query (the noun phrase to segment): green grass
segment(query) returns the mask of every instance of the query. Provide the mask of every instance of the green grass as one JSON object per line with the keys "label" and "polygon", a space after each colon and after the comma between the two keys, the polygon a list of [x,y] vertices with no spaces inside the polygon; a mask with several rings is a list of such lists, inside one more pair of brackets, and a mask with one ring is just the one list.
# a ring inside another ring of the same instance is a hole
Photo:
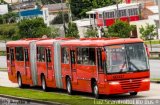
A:
{"label": "green grass", "polygon": [[[160,40],[151,40],[151,44],[160,44]],[[144,44],[150,44],[150,41],[148,40],[144,42],[146,43]]]}
{"label": "green grass", "polygon": [[[95,102],[98,103],[96,102],[101,102],[103,101],[103,104],[100,105],[111,105],[109,104],[113,101],[106,100],[100,100],[88,98],[80,96],[75,95],[71,96],[70,96],[66,94],[61,93],[49,92],[45,92],[37,90],[22,89],[16,88],[0,87],[0,94],[4,95],[8,95],[18,97],[28,98],[31,99],[43,101],[57,102],[59,103],[73,105],[91,105],[95,104],[96,105]],[[123,104],[117,104],[116,102],[116,105],[125,105]]]}
{"label": "green grass", "polygon": [[160,78],[152,78],[151,81],[157,81],[158,82],[159,81],[160,83]]}
{"label": "green grass", "polygon": [[6,56],[6,52],[4,51],[0,51],[0,56]]}

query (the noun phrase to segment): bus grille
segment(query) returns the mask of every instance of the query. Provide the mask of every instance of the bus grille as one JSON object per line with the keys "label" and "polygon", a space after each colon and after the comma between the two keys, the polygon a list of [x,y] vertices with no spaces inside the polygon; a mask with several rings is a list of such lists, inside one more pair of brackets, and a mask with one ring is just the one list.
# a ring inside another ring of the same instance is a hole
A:
{"label": "bus grille", "polygon": [[139,88],[141,83],[141,79],[127,79],[129,80],[124,80],[120,81],[120,84],[124,90],[129,90]]}

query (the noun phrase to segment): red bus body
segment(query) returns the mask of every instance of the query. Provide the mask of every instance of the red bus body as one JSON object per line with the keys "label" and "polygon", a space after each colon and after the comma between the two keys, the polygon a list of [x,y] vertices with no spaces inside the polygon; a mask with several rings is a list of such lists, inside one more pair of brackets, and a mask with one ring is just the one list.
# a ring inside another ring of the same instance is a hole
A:
{"label": "red bus body", "polygon": [[[8,71],[9,79],[13,82],[17,83],[17,74],[19,73],[22,78],[22,83],[34,86],[41,86],[42,76],[46,77],[45,78],[47,87],[66,89],[66,82],[67,78],[71,78],[72,90],[87,92],[92,92],[92,85],[93,81],[96,81],[98,86],[99,94],[108,94],[106,95],[115,94],[129,93],[133,92],[148,91],[150,87],[150,83],[149,79],[150,75],[149,68],[145,71],[130,72],[122,73],[112,73],[114,74],[105,73],[105,69],[102,66],[101,55],[104,49],[104,47],[109,46],[127,44],[143,43],[143,41],[139,39],[109,39],[111,40],[103,39],[99,40],[97,39],[91,40],[93,39],[73,40],[49,39],[51,40],[28,40],[30,41],[23,40],[11,42],[7,42],[7,59]],[[28,60],[25,60],[25,53],[23,53],[24,61],[16,61],[16,55],[21,54],[15,50],[23,48],[23,51],[28,50]],[[83,50],[88,51],[88,59],[91,59],[93,62],[88,61],[82,57],[83,58],[81,61],[81,53],[83,57]],[[109,59],[106,52],[106,59]]]}

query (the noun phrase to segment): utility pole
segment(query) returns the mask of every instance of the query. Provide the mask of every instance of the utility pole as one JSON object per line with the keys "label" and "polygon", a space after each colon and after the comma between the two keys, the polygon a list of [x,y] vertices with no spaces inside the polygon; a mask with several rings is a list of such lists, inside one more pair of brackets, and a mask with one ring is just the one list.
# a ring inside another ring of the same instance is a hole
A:
{"label": "utility pole", "polygon": [[71,5],[70,6],[71,1],[69,0],[68,1],[69,13],[69,22],[72,22],[72,16]]}
{"label": "utility pole", "polygon": [[158,22],[159,20],[158,31],[158,39],[160,39],[160,0],[158,0],[158,5],[159,15],[159,19]]}
{"label": "utility pole", "polygon": [[119,4],[118,6],[119,2],[118,1],[120,0],[116,0],[116,8],[117,6],[116,14],[116,18],[119,19]]}
{"label": "utility pole", "polygon": [[61,0],[61,7],[62,15],[63,25],[64,31],[64,35],[66,35],[66,29],[64,16],[64,11],[63,4],[63,0]]}

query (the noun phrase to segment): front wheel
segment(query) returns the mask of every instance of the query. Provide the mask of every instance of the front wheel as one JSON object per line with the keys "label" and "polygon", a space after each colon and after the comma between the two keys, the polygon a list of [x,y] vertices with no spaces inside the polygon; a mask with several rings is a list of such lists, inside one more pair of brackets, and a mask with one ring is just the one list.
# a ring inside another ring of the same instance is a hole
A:
{"label": "front wheel", "polygon": [[135,96],[139,93],[135,92],[131,92],[130,94],[131,96]]}
{"label": "front wheel", "polygon": [[92,93],[93,93],[95,98],[98,99],[99,99],[99,91],[97,83],[95,82],[93,85],[92,89]]}
{"label": "front wheel", "polygon": [[70,79],[71,78],[67,78],[67,86],[66,84],[67,88],[67,91],[69,95],[72,95],[72,85]]}

